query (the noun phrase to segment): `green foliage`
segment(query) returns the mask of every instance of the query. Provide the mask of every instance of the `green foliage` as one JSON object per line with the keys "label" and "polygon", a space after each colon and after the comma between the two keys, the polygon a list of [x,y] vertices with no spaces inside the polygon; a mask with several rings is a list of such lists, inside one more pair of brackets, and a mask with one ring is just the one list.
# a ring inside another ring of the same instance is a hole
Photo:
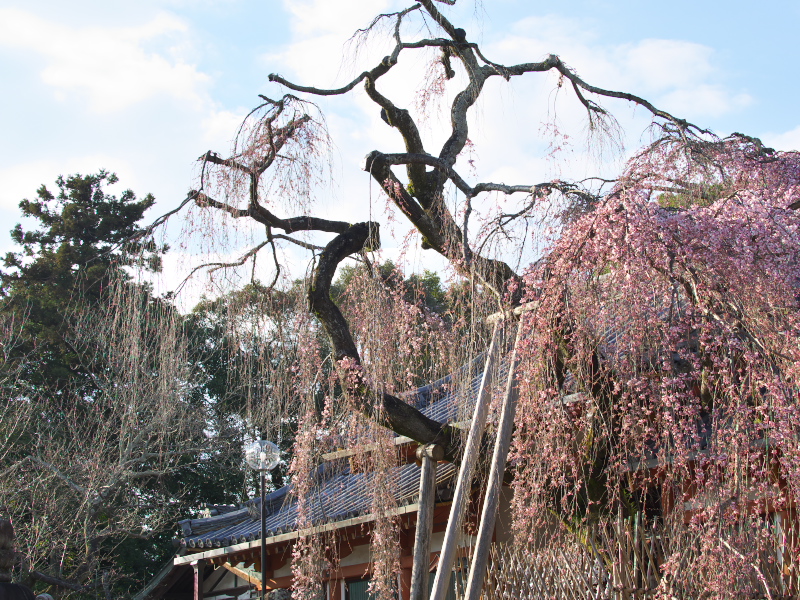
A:
{"label": "green foliage", "polygon": [[123,566],[125,574],[117,581],[114,590],[118,596],[130,596],[141,590],[144,584],[153,578],[173,554],[172,541],[176,535],[176,531],[166,530],[157,533],[146,539],[130,537],[123,540],[114,550],[117,564]]}
{"label": "green foliage", "polygon": [[726,187],[721,184],[700,184],[680,192],[673,193],[669,192],[663,193],[658,196],[658,204],[664,208],[683,209],[694,207],[705,207],[709,206],[726,195]]}
{"label": "green foliage", "polygon": [[442,284],[440,276],[436,273],[427,269],[421,274],[412,274],[405,282],[410,292],[416,299],[421,301],[428,309],[440,315],[444,314],[449,307],[446,291]]}
{"label": "green foliage", "polygon": [[[420,304],[436,314],[445,315],[450,307],[447,292],[438,273],[425,269],[422,274],[413,273],[405,279],[393,261],[389,260],[372,267],[385,285],[392,289],[402,289],[404,300],[412,304]],[[345,293],[355,275],[367,268],[363,266],[343,265],[339,270],[339,276],[331,287],[331,296],[336,305],[341,304]]]}
{"label": "green foliage", "polygon": [[13,314],[24,323],[24,332],[15,348],[5,350],[9,362],[24,369],[24,379],[32,386],[46,386],[60,389],[79,380],[89,383],[90,376],[77,353],[63,337],[74,301],[87,304],[101,301],[112,277],[122,275],[121,266],[137,263],[151,270],[160,269],[160,254],[167,249],[142,240],[145,231],[137,225],[146,210],[154,204],[154,198],[149,194],[140,201],[130,189],[117,196],[108,193],[105,188],[117,182],[116,175],[101,171],[96,175],[60,177],[55,181],[59,191],[55,194],[42,184],[34,200],[22,200],[19,205],[23,215],[37,220],[37,227],[27,231],[19,223],[11,232],[12,239],[22,247],[21,252],[10,252],[2,259],[6,270],[0,271],[0,299],[4,312]]}
{"label": "green foliage", "polygon": [[[292,324],[297,315],[297,307],[302,305],[303,286],[298,283],[288,290],[271,289],[256,281],[238,290],[213,299],[202,299],[185,318],[185,327],[190,340],[192,369],[195,374],[196,393],[205,404],[211,428],[220,441],[219,452],[200,463],[187,468],[187,473],[179,476],[179,484],[196,506],[203,503],[226,504],[247,500],[256,487],[256,474],[243,468],[242,446],[247,438],[265,437],[277,442],[287,454],[293,445],[297,422],[290,419],[276,422],[275,416],[281,412],[280,403],[286,400],[287,392],[276,387],[276,375],[291,368],[297,349]],[[280,487],[286,474],[286,464],[273,471],[273,486]]]}

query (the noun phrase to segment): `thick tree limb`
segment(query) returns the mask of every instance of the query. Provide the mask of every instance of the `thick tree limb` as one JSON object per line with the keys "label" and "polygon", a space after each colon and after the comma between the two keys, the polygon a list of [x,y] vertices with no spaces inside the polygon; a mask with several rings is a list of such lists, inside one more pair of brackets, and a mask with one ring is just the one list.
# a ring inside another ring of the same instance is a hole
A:
{"label": "thick tree limb", "polygon": [[200,191],[192,191],[192,195],[199,206],[208,206],[222,210],[235,218],[250,217],[263,224],[291,233],[298,231],[322,231],[334,233],[342,233],[348,230],[351,224],[341,221],[335,221],[309,216],[300,216],[283,219],[275,215],[261,205],[250,206],[246,209],[237,208],[215,200]]}
{"label": "thick tree limb", "polygon": [[[519,278],[508,264],[470,251],[467,232],[470,204],[460,228],[444,202],[444,186],[450,180],[470,200],[482,192],[531,193],[531,200],[520,212],[501,215],[497,220],[501,228],[511,220],[522,217],[543,194],[554,190],[592,200],[592,195],[575,185],[557,181],[530,185],[509,185],[484,181],[472,186],[453,168],[468,139],[467,113],[479,96],[488,78],[497,74],[507,78],[527,73],[556,70],[572,84],[573,91],[590,115],[607,115],[606,111],[583,93],[588,93],[627,100],[638,104],[683,132],[692,126],[635,95],[603,89],[586,83],[553,54],[539,63],[525,63],[507,67],[490,61],[437,8],[434,0],[417,0],[418,4],[438,25],[446,36],[403,43],[399,32],[402,19],[410,10],[380,16],[367,31],[380,19],[394,18],[394,47],[392,53],[342,87],[329,89],[297,85],[278,75],[270,75],[269,79],[297,92],[326,96],[348,93],[363,82],[367,96],[381,108],[386,121],[400,133],[406,146],[406,153],[388,154],[374,152],[367,156],[365,168],[423,236],[423,247],[431,247],[448,259],[461,274],[469,277],[475,274],[499,296],[505,294],[509,282]],[[303,230],[326,231],[337,235],[321,252],[308,295],[310,308],[323,324],[331,340],[343,384],[359,403],[363,412],[399,433],[426,443],[448,444],[437,438],[446,430],[441,425],[425,419],[420,413],[393,396],[376,391],[365,379],[356,345],[341,311],[330,299],[329,289],[337,266],[345,258],[377,244],[377,225],[368,223],[352,224],[306,216],[283,219],[259,204],[255,179],[251,184],[248,209],[239,209],[198,194],[197,202],[223,210],[236,218],[248,216],[261,223],[289,234]],[[399,55],[404,49],[444,47],[448,57],[458,57],[466,72],[468,83],[456,96],[450,108],[451,132],[436,157],[426,151],[417,125],[408,110],[397,106],[376,88],[377,81],[397,64]],[[407,189],[393,173],[391,167],[402,164],[407,169],[409,184]],[[217,163],[241,171],[241,164],[222,161]],[[271,131],[271,140],[279,134]],[[296,244],[294,238],[283,238]]]}
{"label": "thick tree limb", "polygon": [[[430,166],[440,170],[449,178],[464,195],[470,198],[484,192],[498,191],[508,195],[515,193],[527,193],[536,195],[547,190],[557,190],[565,194],[581,195],[589,198],[593,196],[582,190],[575,185],[567,182],[559,181],[545,182],[537,184],[511,185],[489,182],[477,183],[473,188],[466,182],[454,168],[441,159],[428,154],[406,153],[395,153],[391,154],[380,154],[381,159],[388,165],[404,165],[417,164]],[[365,158],[366,162],[374,161],[376,156],[375,151]]]}
{"label": "thick tree limb", "polygon": [[318,88],[311,86],[303,86],[290,82],[281,76],[273,73],[268,76],[269,81],[278,83],[294,91],[322,96],[337,95],[345,94],[353,89],[369,75],[369,71],[364,71],[352,81],[343,87],[334,89],[328,89]]}
{"label": "thick tree limb", "polygon": [[[423,209],[397,179],[379,152],[372,152],[365,159],[364,170],[368,171],[423,236],[423,246],[434,249],[448,259],[463,276],[470,277],[471,273],[463,261],[463,236],[462,231],[446,208],[437,205],[428,210]],[[504,262],[476,255],[471,258],[471,265],[481,280],[499,295],[504,293],[507,282],[517,277],[516,273]]]}
{"label": "thick tree limb", "polygon": [[466,117],[467,112],[477,99],[488,76],[494,74],[494,70],[489,68],[485,69],[479,65],[471,44],[466,43],[463,37],[464,32],[455,27],[434,5],[433,0],[417,0],[437,23],[456,43],[453,47],[455,55],[461,60],[469,78],[466,88],[457,94],[451,106],[451,134],[441,149],[439,156],[450,165],[455,164],[456,159],[463,149],[468,137],[468,127]]}
{"label": "thick tree limb", "polygon": [[[474,196],[473,190],[453,168],[443,160],[425,153],[409,153],[380,154],[382,160],[388,165],[427,165],[441,170],[449,177],[461,192],[468,196]],[[366,156],[365,160],[370,161],[377,151]]]}
{"label": "thick tree limb", "polygon": [[248,174],[251,173],[251,168],[231,158],[224,159],[214,152],[208,151],[197,160],[228,167]]}
{"label": "thick tree limb", "polygon": [[402,49],[399,44],[394,50],[392,55],[384,57],[382,61],[375,67],[368,71],[363,72],[348,84],[340,88],[334,89],[325,89],[308,86],[301,86],[290,82],[281,76],[276,74],[270,74],[268,77],[269,81],[278,83],[294,91],[324,96],[335,95],[340,95],[348,92],[355,88],[355,86],[365,80],[369,80],[374,81],[388,72],[397,62],[397,57]]}
{"label": "thick tree limb", "polygon": [[467,112],[472,107],[482,91],[486,78],[486,74],[476,68],[470,75],[470,81],[466,88],[457,94],[451,107],[451,134],[441,149],[439,156],[450,165],[454,165],[458,156],[463,150],[468,138],[469,129],[467,119]]}
{"label": "thick tree limb", "polygon": [[363,414],[400,435],[407,436],[421,443],[436,443],[444,447],[448,458],[454,460],[459,450],[460,435],[450,427],[428,418],[417,409],[390,394],[381,391],[368,381],[363,371],[359,354],[347,322],[338,307],[330,298],[330,288],[338,264],[352,253],[376,248],[379,244],[379,226],[375,223],[364,222],[352,225],[348,231],[339,235],[330,242],[320,256],[308,292],[309,308],[321,321],[331,341],[342,386],[358,405]]}

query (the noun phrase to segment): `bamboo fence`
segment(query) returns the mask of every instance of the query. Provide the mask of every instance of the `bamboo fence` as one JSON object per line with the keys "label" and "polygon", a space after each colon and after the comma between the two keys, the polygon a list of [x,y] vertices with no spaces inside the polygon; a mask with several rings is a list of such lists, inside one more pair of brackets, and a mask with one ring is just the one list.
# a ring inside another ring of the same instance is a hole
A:
{"label": "bamboo fence", "polygon": [[[483,587],[482,600],[601,600],[693,599],[716,597],[708,590],[709,573],[693,565],[699,543],[688,526],[669,528],[670,536],[664,535],[665,528],[646,525],[635,519],[620,519],[613,523],[584,528],[580,536],[560,536],[536,547],[511,543],[495,543],[492,547]],[[797,549],[796,539],[788,539],[785,533],[779,532],[774,549],[750,552],[743,570],[737,594],[730,598],[755,599],[798,598],[799,585],[797,567],[791,548]],[[727,539],[737,539],[741,547],[741,528],[737,531],[718,531],[719,546],[744,557]],[[672,575],[666,575],[663,568],[667,559],[672,562]]]}

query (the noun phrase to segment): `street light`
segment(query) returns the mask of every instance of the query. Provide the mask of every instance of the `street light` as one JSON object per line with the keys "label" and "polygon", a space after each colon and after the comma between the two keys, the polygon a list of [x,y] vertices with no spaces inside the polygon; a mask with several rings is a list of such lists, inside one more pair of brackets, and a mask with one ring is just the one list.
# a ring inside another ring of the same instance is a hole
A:
{"label": "street light", "polygon": [[265,568],[266,552],[265,529],[266,516],[265,483],[266,472],[275,468],[280,463],[280,450],[276,444],[263,440],[257,440],[244,448],[246,462],[249,467],[260,473],[260,485],[261,505],[260,509],[261,563],[261,600],[265,600]]}

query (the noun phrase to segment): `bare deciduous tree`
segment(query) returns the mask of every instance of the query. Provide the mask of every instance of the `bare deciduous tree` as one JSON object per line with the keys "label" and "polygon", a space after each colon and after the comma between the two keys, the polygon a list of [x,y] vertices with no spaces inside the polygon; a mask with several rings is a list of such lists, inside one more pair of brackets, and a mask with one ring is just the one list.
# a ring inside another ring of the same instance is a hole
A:
{"label": "bare deciduous tree", "polygon": [[146,290],[119,281],[107,304],[82,305],[69,319],[73,326],[63,336],[92,378],[93,386],[76,391],[66,388],[33,387],[9,377],[4,386],[5,398],[0,424],[5,435],[0,450],[3,454],[0,488],[3,515],[13,519],[18,532],[19,548],[25,558],[22,575],[63,590],[84,591],[100,586],[108,594],[120,575],[114,560],[119,543],[136,538],[145,539],[171,525],[176,517],[173,494],[160,488],[158,481],[211,450],[212,437],[203,431],[208,424],[203,406],[190,401],[191,381],[186,337],[181,318],[170,305],[153,299]]}

